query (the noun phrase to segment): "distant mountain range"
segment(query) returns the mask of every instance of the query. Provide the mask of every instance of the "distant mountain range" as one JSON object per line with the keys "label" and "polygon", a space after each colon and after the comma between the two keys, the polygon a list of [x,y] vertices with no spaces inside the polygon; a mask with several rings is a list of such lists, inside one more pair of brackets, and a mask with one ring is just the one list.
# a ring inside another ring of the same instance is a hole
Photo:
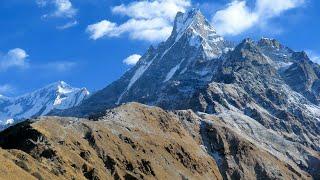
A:
{"label": "distant mountain range", "polygon": [[[84,88],[73,91],[66,90],[68,86],[59,84],[34,94],[15,102],[38,102],[19,105],[13,103],[5,108],[6,112],[20,116],[19,112],[29,115],[28,111],[20,111],[31,104],[41,104],[32,108],[33,116],[46,114],[58,116],[36,118],[11,127],[0,133],[0,159],[10,159],[7,164],[18,162],[17,166],[24,168],[28,175],[44,179],[64,178],[71,179],[236,179],[320,179],[320,66],[310,60],[306,53],[294,51],[274,39],[264,38],[257,41],[246,39],[237,44],[229,41],[218,35],[214,29],[198,9],[193,9],[187,12],[177,14],[171,36],[157,46],[151,46],[135,66],[128,71],[120,78],[103,89],[88,97],[88,93]],[[8,100],[2,97],[2,105]],[[62,97],[71,97],[63,102]],[[0,166],[2,173],[7,170]],[[39,169],[42,173],[35,174]]]}
{"label": "distant mountain range", "polygon": [[16,123],[24,119],[33,117],[42,116],[47,114],[54,109],[67,109],[78,105],[85,99],[89,96],[89,91],[85,88],[75,88],[62,81],[58,81],[60,82],[53,83],[43,88],[37,90],[31,93],[16,97],[10,97],[0,96],[0,127],[5,127],[12,124]]}

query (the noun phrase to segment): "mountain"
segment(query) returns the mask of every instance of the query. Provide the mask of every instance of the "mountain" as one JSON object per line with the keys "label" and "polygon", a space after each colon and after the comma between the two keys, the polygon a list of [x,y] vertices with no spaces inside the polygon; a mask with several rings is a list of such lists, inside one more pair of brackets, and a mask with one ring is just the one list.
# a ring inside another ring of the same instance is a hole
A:
{"label": "mountain", "polygon": [[[172,105],[171,100],[177,100],[176,108],[184,109],[184,103],[180,104],[181,100],[186,99],[190,92],[195,90],[195,89],[208,83],[217,66],[214,60],[222,57],[228,52],[234,48],[233,43],[227,41],[217,34],[213,27],[212,27],[199,10],[194,9],[184,13],[178,13],[174,23],[174,27],[171,35],[166,42],[160,43],[156,48],[151,46],[138,62],[137,65],[125,73],[121,78],[97,93],[87,100],[79,107],[74,109],[71,115],[85,116],[103,111],[107,108],[114,107],[125,102],[136,101],[148,104],[160,105],[167,108]],[[182,93],[176,91],[178,86],[181,88]],[[65,113],[70,114],[70,109]],[[164,104],[168,101],[169,104]]]}
{"label": "mountain", "polygon": [[[317,167],[317,160],[320,156],[315,152],[298,144],[287,141],[253,121],[246,124],[241,122],[246,120],[237,120],[240,129],[233,128],[234,124],[221,120],[217,117],[201,113],[195,113],[191,110],[185,110],[169,112],[157,107],[152,107],[136,103],[129,103],[116,108],[108,110],[105,114],[94,121],[86,119],[55,117],[44,117],[21,123],[0,133],[0,159],[2,164],[0,176],[4,179],[26,177],[40,179],[170,179],[206,179],[210,180],[223,179],[313,179],[310,174],[301,170],[293,161],[286,162],[280,152],[277,156],[272,155],[265,144],[257,142],[271,141],[274,137],[274,150],[299,152],[304,153],[305,162],[311,167]],[[249,139],[242,131],[248,125],[255,127],[253,133],[262,139]],[[313,177],[317,177],[316,170],[319,174],[319,169],[315,169],[312,173]],[[267,137],[273,133],[273,137]]]}
{"label": "mountain", "polygon": [[80,106],[63,111],[56,112],[52,114],[64,116],[88,117],[100,113],[104,113],[105,109],[115,107],[123,103],[133,101],[161,107],[170,110],[190,109],[212,114],[218,114],[231,110],[257,121],[266,127],[276,131],[291,141],[301,143],[315,150],[320,150],[320,123],[319,88],[320,66],[312,62],[304,52],[296,52],[274,39],[263,38],[257,42],[247,38],[237,45],[220,37],[198,9],[193,9],[185,13],[178,13],[175,19],[173,32],[166,42],[161,43],[156,47],[151,46],[134,67],[128,71],[119,79],[85,100]]}
{"label": "mountain", "polygon": [[62,81],[54,83],[30,93],[17,97],[8,97],[0,96],[0,121],[2,128],[6,126],[20,121],[24,119],[33,117],[38,116],[42,116],[47,114],[54,109],[67,109],[79,105],[83,100],[89,96],[89,92],[84,88],[74,88]]}
{"label": "mountain", "polygon": [[69,179],[161,179],[318,179],[320,175],[320,119],[319,90],[320,66],[309,59],[305,52],[296,52],[275,39],[263,38],[257,41],[248,38],[237,44],[226,40],[218,34],[197,8],[184,13],[178,13],[175,19],[172,34],[167,40],[155,47],[151,46],[135,66],[125,73],[121,78],[84,100],[77,106],[67,109],[54,110],[48,115],[58,115],[30,120],[16,125],[0,133],[0,159],[7,157],[8,163],[34,177],[46,179],[64,178]]}
{"label": "mountain", "polygon": [[[151,46],[134,67],[128,71],[119,79],[82,102],[79,106],[65,110],[52,112],[52,115],[94,118],[105,115],[106,109],[113,108],[128,102],[137,102],[153,106],[157,106],[167,110],[183,110],[190,109],[195,112],[200,112],[211,115],[228,124],[233,131],[237,131],[249,142],[256,144],[265,144],[261,148],[287,163],[296,165],[303,171],[313,174],[315,166],[308,163],[312,161],[306,153],[310,151],[320,152],[320,119],[319,90],[320,66],[309,59],[305,52],[297,52],[285,46],[275,39],[263,38],[257,41],[248,38],[237,44],[230,42],[219,36],[199,10],[193,9],[185,13],[178,13],[175,19],[174,26],[171,36],[164,42],[155,47]],[[319,159],[315,158],[314,162],[319,166]],[[214,160],[219,161],[217,157],[213,155]],[[308,150],[302,151],[303,147]]]}

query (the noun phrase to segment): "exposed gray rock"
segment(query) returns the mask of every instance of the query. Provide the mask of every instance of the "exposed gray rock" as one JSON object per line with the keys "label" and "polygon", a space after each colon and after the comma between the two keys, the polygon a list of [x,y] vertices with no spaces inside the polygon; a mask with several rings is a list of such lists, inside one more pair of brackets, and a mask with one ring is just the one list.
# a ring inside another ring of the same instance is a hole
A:
{"label": "exposed gray rock", "polygon": [[[168,110],[181,110],[188,109],[218,116],[220,114],[236,113],[244,119],[252,123],[258,123],[265,128],[274,132],[285,140],[294,143],[298,143],[306,148],[310,148],[316,151],[320,151],[320,108],[318,104],[320,83],[319,79],[320,71],[319,65],[312,63],[304,52],[296,52],[286,47],[276,40],[264,38],[257,42],[250,39],[246,39],[236,46],[217,35],[214,29],[198,10],[192,10],[184,14],[179,13],[176,18],[172,34],[167,41],[160,44],[156,47],[151,47],[135,66],[127,72],[119,79],[86,100],[78,107],[63,111],[52,113],[57,115],[86,117],[99,116],[99,113],[104,114],[106,108],[111,108],[127,102],[134,101],[150,105],[159,106]],[[299,167],[304,158],[292,161]],[[307,163],[302,166],[308,169]],[[253,138],[252,133],[247,136]]]}

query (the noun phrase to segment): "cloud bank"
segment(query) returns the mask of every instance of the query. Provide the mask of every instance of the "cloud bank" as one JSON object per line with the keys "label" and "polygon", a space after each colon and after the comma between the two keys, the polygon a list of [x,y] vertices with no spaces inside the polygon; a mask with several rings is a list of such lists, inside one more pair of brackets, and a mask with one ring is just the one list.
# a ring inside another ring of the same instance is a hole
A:
{"label": "cloud bank", "polygon": [[156,42],[164,40],[169,36],[172,30],[172,23],[174,20],[176,13],[180,11],[183,12],[192,5],[190,0],[155,0],[151,1],[135,1],[127,5],[123,4],[116,6],[111,9],[113,14],[125,16],[129,18],[125,23],[119,24],[112,22],[108,20],[103,20],[94,24],[88,26],[87,31],[90,35],[91,39],[95,40],[99,39],[103,37],[117,37],[124,34],[128,34],[131,39],[139,40],[143,40],[152,42]]}
{"label": "cloud bank", "polygon": [[240,1],[236,0],[228,4],[226,8],[216,12],[213,16],[212,21],[217,30],[219,34],[224,35],[238,35],[251,28],[255,26],[260,26],[267,22],[270,19],[278,16],[287,11],[291,9],[296,8],[304,4],[304,0],[256,0],[253,8],[250,8],[244,0]]}

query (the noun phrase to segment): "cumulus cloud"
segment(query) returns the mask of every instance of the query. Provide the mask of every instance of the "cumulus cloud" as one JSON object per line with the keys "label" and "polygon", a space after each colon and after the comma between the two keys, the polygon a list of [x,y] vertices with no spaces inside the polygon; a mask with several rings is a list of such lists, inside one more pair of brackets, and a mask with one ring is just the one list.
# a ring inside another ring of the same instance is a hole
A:
{"label": "cumulus cloud", "polygon": [[69,21],[64,24],[60,25],[56,27],[57,29],[62,30],[70,28],[75,26],[78,25],[78,22],[75,17],[78,11],[77,9],[73,7],[73,5],[70,0],[36,0],[37,5],[42,8],[48,7],[53,9],[52,12],[45,14],[41,17],[44,19],[51,18],[63,18],[68,20]]}
{"label": "cumulus cloud", "polygon": [[218,32],[221,34],[228,34],[235,35],[249,28],[255,23],[257,22],[258,18],[258,16],[254,13],[250,12],[250,11],[247,6],[245,1],[235,1],[231,3],[230,3],[226,9],[217,12],[213,18],[213,22],[216,27]]}
{"label": "cumulus cloud", "polygon": [[0,54],[0,70],[6,70],[12,67],[23,67],[27,65],[26,60],[28,56],[28,55],[25,50],[18,48],[16,48],[11,50],[7,53],[3,55]]}
{"label": "cumulus cloud", "polygon": [[141,56],[142,55],[136,54],[132,54],[134,55],[131,55],[125,59],[124,58],[123,63],[127,64],[128,65],[134,65],[140,60]]}
{"label": "cumulus cloud", "polygon": [[56,10],[53,15],[57,17],[69,17],[69,18],[74,16],[76,14],[77,10],[74,8],[73,7],[72,3],[68,0],[56,0],[54,1],[56,8]]}
{"label": "cumulus cloud", "polygon": [[295,8],[303,4],[304,2],[304,0],[257,0],[256,5],[256,11],[260,16],[269,17],[279,16],[282,12]]}
{"label": "cumulus cloud", "polygon": [[78,10],[74,8],[70,0],[38,0],[36,1],[39,6],[39,7],[54,6],[54,10],[52,13],[46,14],[43,16],[44,18],[49,17],[57,17],[72,18],[76,15],[77,11]]}
{"label": "cumulus cloud", "polygon": [[104,20],[95,24],[89,25],[87,28],[87,32],[91,33],[90,34],[90,38],[95,40],[107,35],[108,36],[112,37],[117,36],[119,36],[119,32],[115,30],[117,29],[117,27],[116,23],[113,23],[109,21],[105,20]]}
{"label": "cumulus cloud", "polygon": [[131,39],[145,40],[150,42],[159,41],[165,40],[170,34],[172,30],[172,24],[174,20],[176,13],[180,11],[183,12],[192,5],[190,0],[158,0],[148,1],[144,1],[135,1],[127,5],[123,4],[116,6],[112,8],[112,13],[119,15],[126,16],[129,18],[125,23],[119,24],[112,22],[108,20],[103,20],[94,24],[88,26],[86,31],[90,34],[90,38],[95,40],[104,37],[117,37],[123,34],[128,34]]}
{"label": "cumulus cloud", "polygon": [[251,8],[247,5],[246,1],[242,0],[240,1],[236,0],[226,5],[228,6],[224,9],[220,10],[216,12],[212,19],[212,22],[215,26],[219,34],[226,35],[237,35],[255,26],[263,25],[265,23],[270,19],[276,17],[280,15],[284,12],[297,7],[301,6],[304,2],[304,0],[256,0],[253,8]]}
{"label": "cumulus cloud", "polygon": [[128,5],[123,5],[123,4],[119,6],[113,7],[112,11],[113,13],[125,15],[136,19],[151,19],[160,17],[173,20],[175,16],[178,11],[183,11],[192,4],[191,3],[191,2],[187,0],[156,0],[152,1],[137,1],[132,3]]}

